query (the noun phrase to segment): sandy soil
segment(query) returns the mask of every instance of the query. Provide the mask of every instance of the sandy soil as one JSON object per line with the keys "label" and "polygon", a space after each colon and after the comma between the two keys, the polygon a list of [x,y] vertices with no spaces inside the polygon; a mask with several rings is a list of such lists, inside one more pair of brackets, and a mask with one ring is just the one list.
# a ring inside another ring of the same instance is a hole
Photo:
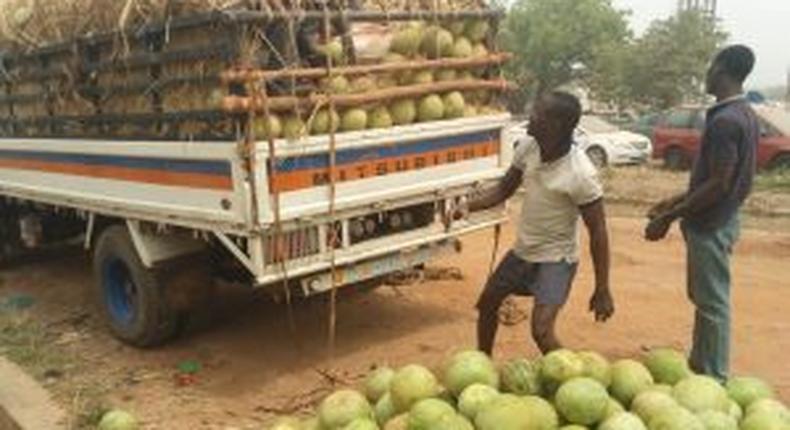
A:
{"label": "sandy soil", "polygon": [[[50,373],[46,379],[61,403],[76,414],[86,414],[92,400],[132,410],[143,420],[146,429],[257,429],[275,414],[296,412],[311,404],[335,386],[358,383],[369,367],[386,363],[395,366],[413,362],[436,366],[452,351],[474,345],[474,301],[487,273],[492,243],[490,230],[466,238],[464,252],[435,262],[433,267],[459,267],[465,279],[433,281],[396,288],[385,287],[369,292],[347,290],[340,298],[338,340],[332,358],[326,343],[327,303],[320,299],[293,305],[294,331],[290,327],[287,307],[270,302],[265,294],[232,289],[221,293],[216,302],[211,323],[196,327],[170,346],[146,352],[123,346],[105,333],[90,304],[91,284],[87,260],[76,253],[63,253],[1,272],[0,297],[23,292],[37,299],[29,317],[44,324],[50,334],[54,350],[70,359],[61,372]],[[584,258],[572,297],[561,319],[560,335],[569,348],[598,350],[611,358],[640,356],[646,348],[666,345],[685,349],[691,328],[691,310],[685,298],[683,244],[676,230],[664,244],[648,244],[640,239],[642,220],[615,216],[609,220],[613,242],[613,285],[617,302],[617,316],[607,324],[596,324],[586,310],[593,279],[589,258]],[[790,346],[790,280],[784,271],[790,261],[790,234],[747,229],[736,251],[734,309],[734,371],[740,374],[754,374],[772,381],[785,401],[790,403],[790,366],[786,357]],[[537,355],[525,324],[501,329],[495,358]],[[192,384],[182,386],[175,378],[177,365],[184,360],[196,360],[202,367]],[[512,241],[512,228],[504,229],[504,248]],[[528,311],[528,300],[518,304]]]}

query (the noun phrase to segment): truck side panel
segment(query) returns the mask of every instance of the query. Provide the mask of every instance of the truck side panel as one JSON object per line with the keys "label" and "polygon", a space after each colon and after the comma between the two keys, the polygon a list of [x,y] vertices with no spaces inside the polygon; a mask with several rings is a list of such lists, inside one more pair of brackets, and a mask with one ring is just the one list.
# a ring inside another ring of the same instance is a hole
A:
{"label": "truck side panel", "polygon": [[[432,193],[440,195],[443,191],[489,180],[501,176],[501,130],[508,116],[445,121],[429,124],[339,135],[336,152],[336,209],[341,210],[367,205],[380,205],[421,194]],[[284,148],[276,154],[276,172],[270,178],[262,168],[258,181],[259,197],[270,194],[269,185],[280,192],[281,219],[288,220],[325,214],[329,206],[328,188],[330,163],[328,153],[328,144],[325,138],[310,142],[298,152]],[[265,225],[272,222],[274,218],[268,199],[258,199],[261,206],[259,213],[261,223]],[[268,156],[267,152],[260,151],[259,157]]]}
{"label": "truck side panel", "polygon": [[248,223],[248,204],[241,167],[235,156],[235,145],[231,143],[154,142],[28,139],[0,139],[0,194],[119,216],[193,226],[212,226],[218,228],[240,228]]}

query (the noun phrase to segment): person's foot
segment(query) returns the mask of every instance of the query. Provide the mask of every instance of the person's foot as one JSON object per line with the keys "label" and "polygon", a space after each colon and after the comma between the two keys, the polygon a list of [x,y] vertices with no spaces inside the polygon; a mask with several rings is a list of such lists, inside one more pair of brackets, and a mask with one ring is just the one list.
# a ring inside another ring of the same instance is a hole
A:
{"label": "person's foot", "polygon": [[699,367],[694,364],[692,359],[690,358],[688,358],[687,363],[689,368],[693,373],[698,374],[702,374],[702,373],[699,368]]}

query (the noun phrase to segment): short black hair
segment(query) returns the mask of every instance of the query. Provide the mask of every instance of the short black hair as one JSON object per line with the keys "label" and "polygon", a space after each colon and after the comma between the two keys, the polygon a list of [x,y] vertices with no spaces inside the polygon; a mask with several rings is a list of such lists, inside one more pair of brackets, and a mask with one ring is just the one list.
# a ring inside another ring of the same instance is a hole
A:
{"label": "short black hair", "polygon": [[555,90],[547,94],[550,102],[546,108],[551,118],[560,122],[564,131],[571,135],[578,125],[582,114],[582,107],[578,98],[568,92]]}
{"label": "short black hair", "polygon": [[748,47],[744,45],[732,45],[719,52],[715,58],[713,63],[719,66],[724,73],[738,82],[743,83],[753,70],[756,60],[754,52]]}

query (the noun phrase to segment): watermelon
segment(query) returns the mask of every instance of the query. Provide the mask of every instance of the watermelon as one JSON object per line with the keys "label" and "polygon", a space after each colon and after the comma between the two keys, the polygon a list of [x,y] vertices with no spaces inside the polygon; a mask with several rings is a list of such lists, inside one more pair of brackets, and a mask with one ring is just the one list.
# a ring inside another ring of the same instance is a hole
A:
{"label": "watermelon", "polygon": [[561,384],[569,380],[583,375],[585,366],[583,360],[575,353],[568,350],[562,349],[551,352],[542,358],[540,368],[540,374],[543,388],[546,393],[553,393],[558,389]]}
{"label": "watermelon", "polygon": [[507,394],[501,396],[485,405],[478,414],[475,420],[475,427],[479,430],[555,430],[558,426],[558,418],[553,408],[545,400],[535,397],[526,397],[522,398]]}
{"label": "watermelon", "polygon": [[738,422],[728,414],[719,411],[709,410],[698,414],[698,417],[707,430],[738,430]]}
{"label": "watermelon", "polygon": [[406,412],[419,400],[436,396],[440,391],[439,385],[435,377],[429,370],[422,366],[416,365],[408,365],[396,372],[391,381],[390,390],[392,401],[396,411],[401,412]]}
{"label": "watermelon", "polygon": [[335,392],[322,401],[318,409],[318,414],[321,425],[328,430],[341,429],[359,418],[364,418],[371,419],[373,416],[373,410],[364,395],[356,391],[347,389]]}
{"label": "watermelon", "polygon": [[610,397],[607,406],[606,417],[608,418],[625,411],[622,405],[616,400]]}
{"label": "watermelon", "polygon": [[483,352],[474,350],[470,351],[466,351],[456,354],[450,359],[445,368],[443,382],[450,392],[457,397],[469,386],[476,383],[481,384],[488,385],[496,389],[499,387],[499,375],[495,366],[491,359]]}
{"label": "watermelon", "polygon": [[377,422],[381,425],[385,424],[387,422],[396,415],[396,410],[394,405],[392,401],[391,394],[387,391],[377,402],[374,408],[374,414]]}
{"label": "watermelon", "polygon": [[726,391],[715,379],[705,376],[693,375],[679,382],[673,389],[673,395],[680,405],[693,412],[698,413],[708,410],[716,410],[727,413],[730,409],[729,399]]}
{"label": "watermelon", "polygon": [[353,421],[347,425],[342,428],[342,430],[379,430],[379,428],[375,421],[368,418],[358,418]]}
{"label": "watermelon", "polygon": [[645,360],[645,364],[656,382],[662,384],[674,385],[683,379],[691,375],[687,360],[684,354],[668,348],[660,348],[649,351]]}
{"label": "watermelon", "polygon": [[740,429],[743,430],[786,430],[790,429],[790,421],[783,419],[779,416],[768,412],[761,412],[747,415],[742,422]]}
{"label": "watermelon", "polygon": [[563,384],[556,393],[555,402],[557,409],[566,420],[570,423],[584,425],[594,425],[605,419],[609,399],[609,395],[603,385],[591,378],[582,377],[573,379]]}
{"label": "watermelon", "polygon": [[754,402],[746,409],[745,414],[746,416],[758,414],[768,414],[777,416],[786,421],[790,422],[790,412],[780,401],[773,399],[762,399]]}
{"label": "watermelon", "polygon": [[583,375],[596,380],[606,388],[608,388],[611,384],[611,365],[603,356],[595,352],[589,351],[583,351],[578,353],[579,356],[584,363],[584,370]]}
{"label": "watermelon", "polygon": [[647,428],[643,421],[637,416],[631,413],[625,412],[620,412],[604,420],[597,429],[600,430],[647,430]]}
{"label": "watermelon", "polygon": [[383,426],[383,430],[408,430],[408,413],[403,413],[391,419]]}
{"label": "watermelon", "polygon": [[679,406],[677,402],[671,395],[656,391],[649,390],[641,393],[634,398],[631,407],[631,411],[641,418],[643,421],[648,422],[653,418],[666,409],[674,408]]}
{"label": "watermelon", "polygon": [[103,415],[97,427],[100,430],[136,430],[139,428],[139,424],[133,415],[123,410],[115,409],[107,412]]}
{"label": "watermelon", "polygon": [[727,391],[730,398],[738,403],[741,408],[747,408],[754,402],[761,399],[774,397],[774,393],[772,387],[762,380],[754,377],[736,377],[729,380],[726,386]]}
{"label": "watermelon", "polygon": [[389,391],[391,381],[395,373],[392,368],[384,366],[376,369],[368,375],[365,385],[365,392],[367,399],[371,402],[375,403]]}
{"label": "watermelon", "polygon": [[704,424],[692,413],[679,406],[662,411],[649,422],[648,428],[651,430],[706,430]]}
{"label": "watermelon", "polygon": [[481,408],[486,404],[499,396],[499,392],[491,386],[477,383],[471,385],[464,390],[459,397],[458,402],[458,408],[459,412],[473,421]]}
{"label": "watermelon", "polygon": [[653,385],[653,380],[652,376],[646,367],[635,360],[626,359],[615,362],[612,366],[612,383],[610,387],[611,394],[622,404],[630,407],[632,401],[641,392],[646,390]]}
{"label": "watermelon", "polygon": [[541,391],[540,376],[540,368],[538,364],[524,359],[516,359],[505,364],[500,370],[500,377],[503,391],[509,392],[519,395],[540,395]]}
{"label": "watermelon", "polygon": [[454,416],[455,412],[453,408],[445,402],[441,400],[433,398],[429,398],[421,400],[414,405],[409,412],[408,427],[409,430],[429,430],[446,416]]}

